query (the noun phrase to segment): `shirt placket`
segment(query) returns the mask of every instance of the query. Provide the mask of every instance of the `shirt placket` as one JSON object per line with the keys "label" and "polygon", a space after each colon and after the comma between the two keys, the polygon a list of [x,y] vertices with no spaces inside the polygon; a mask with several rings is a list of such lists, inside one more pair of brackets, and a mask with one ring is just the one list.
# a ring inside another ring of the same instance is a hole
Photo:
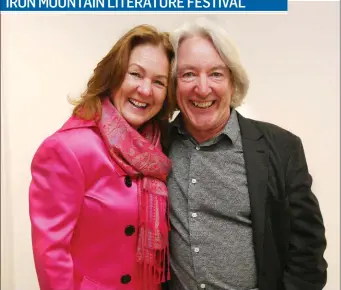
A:
{"label": "shirt placket", "polygon": [[200,166],[200,149],[201,151],[200,145],[192,140],[187,140],[191,142],[190,157],[190,164],[189,173],[190,171],[188,190],[188,212],[189,232],[189,236],[191,247],[192,262],[194,267],[193,271],[195,275],[197,283],[197,289],[207,289],[206,285],[204,281],[204,274],[201,269],[199,260],[204,258],[201,255],[201,249],[203,245],[201,242],[203,238],[200,223],[200,214],[197,209],[201,206],[197,203],[201,200],[197,198],[200,193],[200,177],[198,171],[198,166]]}

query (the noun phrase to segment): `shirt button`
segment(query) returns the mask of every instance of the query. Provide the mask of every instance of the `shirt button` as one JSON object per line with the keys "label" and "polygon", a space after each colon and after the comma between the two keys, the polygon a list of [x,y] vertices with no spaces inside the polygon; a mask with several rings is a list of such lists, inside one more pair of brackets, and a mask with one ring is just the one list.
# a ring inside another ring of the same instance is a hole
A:
{"label": "shirt button", "polygon": [[198,182],[197,181],[196,179],[192,179],[192,183],[194,184]]}
{"label": "shirt button", "polygon": [[197,213],[192,213],[192,217],[194,218],[197,217]]}
{"label": "shirt button", "polygon": [[200,284],[200,288],[204,289],[206,286],[205,284]]}
{"label": "shirt button", "polygon": [[195,247],[194,250],[197,254],[199,252],[199,248],[197,247]]}

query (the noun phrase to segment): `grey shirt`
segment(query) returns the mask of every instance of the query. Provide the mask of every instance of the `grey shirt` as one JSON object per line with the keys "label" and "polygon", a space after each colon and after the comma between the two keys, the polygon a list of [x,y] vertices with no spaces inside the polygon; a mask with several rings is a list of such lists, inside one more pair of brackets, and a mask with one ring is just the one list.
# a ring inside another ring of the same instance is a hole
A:
{"label": "grey shirt", "polygon": [[181,123],[181,114],[173,123],[175,127],[172,135],[173,141],[169,153],[172,162],[173,168],[168,180],[168,185],[171,210],[170,216],[172,228],[170,236],[171,266],[172,274],[170,286],[171,290],[197,289],[224,290],[245,290],[256,289],[257,283],[255,260],[252,238],[252,230],[250,206],[246,175],[240,131],[236,111],[232,110],[229,120],[220,135],[199,145],[190,135],[185,132]]}

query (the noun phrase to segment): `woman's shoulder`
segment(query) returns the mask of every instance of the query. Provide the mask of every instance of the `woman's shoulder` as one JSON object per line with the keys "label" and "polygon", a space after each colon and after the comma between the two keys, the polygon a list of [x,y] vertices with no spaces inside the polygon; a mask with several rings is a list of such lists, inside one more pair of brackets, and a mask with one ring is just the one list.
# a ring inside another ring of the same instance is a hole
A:
{"label": "woman's shoulder", "polygon": [[53,150],[53,148],[58,149],[62,147],[67,150],[72,152],[76,157],[80,157],[85,154],[88,155],[92,152],[94,152],[94,148],[98,147],[102,147],[103,142],[100,136],[97,131],[96,123],[92,121],[83,120],[72,117],[70,117],[63,125],[62,127],[52,134],[45,139],[40,146],[40,148],[49,148]]}

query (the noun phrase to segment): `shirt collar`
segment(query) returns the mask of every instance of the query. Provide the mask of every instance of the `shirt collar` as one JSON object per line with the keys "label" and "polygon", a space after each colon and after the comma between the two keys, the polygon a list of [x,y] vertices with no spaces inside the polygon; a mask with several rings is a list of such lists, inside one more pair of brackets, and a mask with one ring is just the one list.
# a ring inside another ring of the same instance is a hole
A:
{"label": "shirt collar", "polygon": [[[216,138],[222,135],[226,135],[232,142],[234,145],[240,133],[240,129],[236,110],[232,108],[231,111],[230,116],[228,121],[219,135],[219,136],[214,137]],[[189,135],[188,134],[184,127],[183,120],[181,112],[176,116],[176,117],[173,122],[170,123],[171,128],[177,130],[179,134],[185,135]]]}

